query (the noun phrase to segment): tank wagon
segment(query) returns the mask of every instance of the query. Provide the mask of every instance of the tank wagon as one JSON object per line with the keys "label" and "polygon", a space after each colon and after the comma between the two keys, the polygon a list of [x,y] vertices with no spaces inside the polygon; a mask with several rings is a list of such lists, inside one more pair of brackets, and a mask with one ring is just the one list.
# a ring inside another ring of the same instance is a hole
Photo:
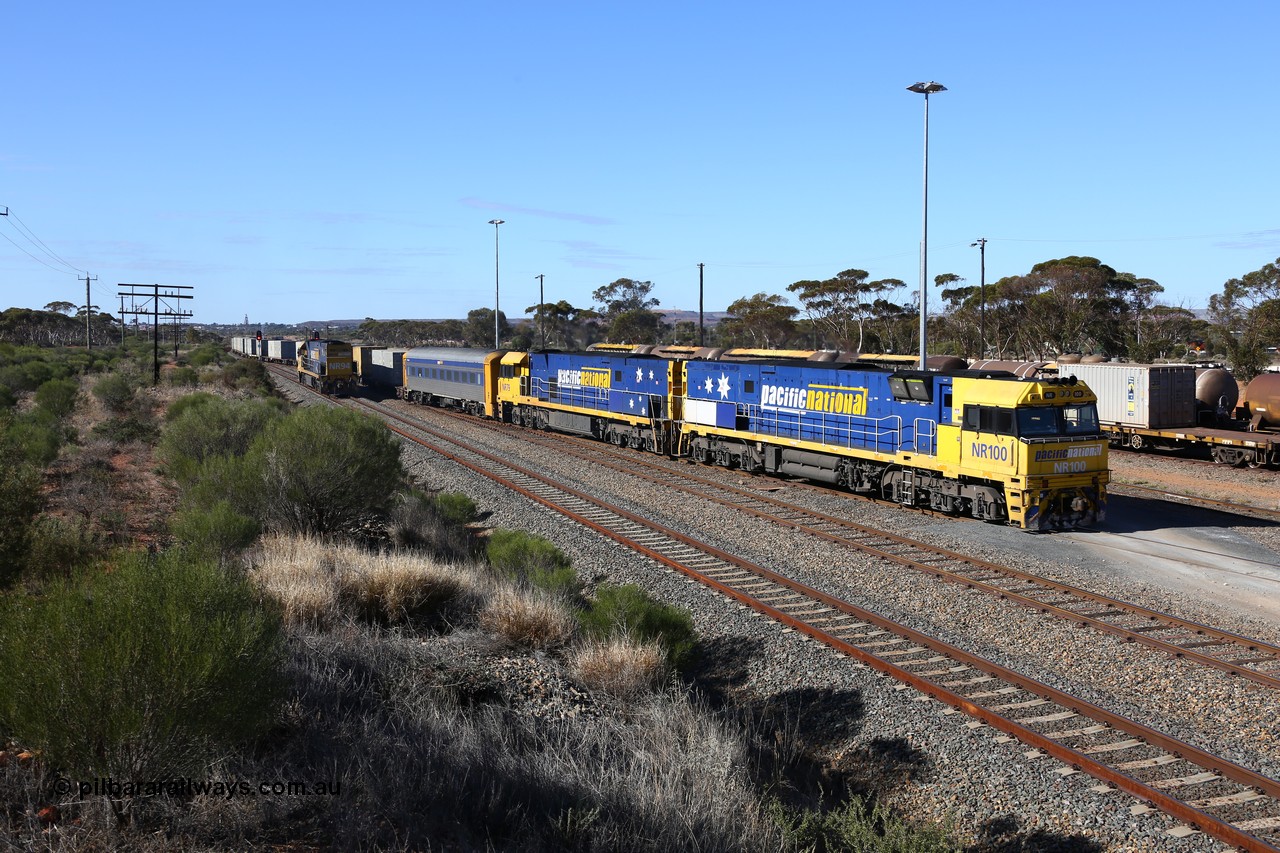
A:
{"label": "tank wagon", "polygon": [[354,389],[353,355],[350,343],[337,340],[312,339],[299,344],[297,350],[297,369],[299,382],[323,393],[341,396],[348,394]]}

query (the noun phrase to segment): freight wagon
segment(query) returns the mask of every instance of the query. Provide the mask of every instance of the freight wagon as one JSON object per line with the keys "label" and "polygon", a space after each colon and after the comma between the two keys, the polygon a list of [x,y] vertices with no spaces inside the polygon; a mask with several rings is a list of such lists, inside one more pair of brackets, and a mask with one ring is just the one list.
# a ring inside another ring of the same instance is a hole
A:
{"label": "freight wagon", "polygon": [[[1246,398],[1243,418],[1237,418],[1238,386],[1225,370],[1197,370],[1193,365],[1153,365],[1105,362],[1093,364],[1058,364],[1059,375],[1077,377],[1097,392],[1100,422],[1112,446],[1141,450],[1149,448],[1178,451],[1203,450],[1217,463],[1255,467],[1280,464],[1280,435],[1263,431],[1265,418],[1250,424],[1249,404]],[[1265,398],[1265,390],[1254,391],[1254,398]]]}

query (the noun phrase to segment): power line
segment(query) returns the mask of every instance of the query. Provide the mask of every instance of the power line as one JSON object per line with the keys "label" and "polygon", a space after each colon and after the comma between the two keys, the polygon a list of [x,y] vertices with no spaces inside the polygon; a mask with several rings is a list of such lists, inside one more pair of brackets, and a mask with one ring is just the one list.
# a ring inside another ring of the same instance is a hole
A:
{"label": "power line", "polygon": [[51,249],[42,241],[35,234],[17,214],[10,211],[10,218],[19,224],[21,230],[31,241],[39,246],[48,256],[70,268],[76,272],[84,272],[60,256]]}
{"label": "power line", "polygon": [[6,208],[5,221],[12,222],[17,233],[57,263],[62,265],[66,269],[60,269],[47,262],[16,242],[6,234],[0,233],[10,244],[37,262],[56,272],[78,274],[85,271],[80,269],[55,253],[41,240],[34,233],[10,208]]}

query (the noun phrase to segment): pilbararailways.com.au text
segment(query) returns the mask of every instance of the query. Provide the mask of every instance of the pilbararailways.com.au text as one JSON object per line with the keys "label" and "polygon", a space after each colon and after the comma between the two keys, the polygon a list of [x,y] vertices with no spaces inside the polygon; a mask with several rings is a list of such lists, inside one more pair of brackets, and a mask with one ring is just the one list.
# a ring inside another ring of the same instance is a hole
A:
{"label": "pilbararailways.com.au text", "polygon": [[81,797],[102,796],[118,799],[138,797],[171,796],[179,797],[212,796],[230,799],[241,797],[276,796],[341,796],[341,780],[254,782],[233,777],[226,779],[195,779],[188,777],[174,777],[148,781],[120,780],[110,777],[99,777],[88,780],[76,780],[57,778],[54,789],[61,795],[76,793]]}

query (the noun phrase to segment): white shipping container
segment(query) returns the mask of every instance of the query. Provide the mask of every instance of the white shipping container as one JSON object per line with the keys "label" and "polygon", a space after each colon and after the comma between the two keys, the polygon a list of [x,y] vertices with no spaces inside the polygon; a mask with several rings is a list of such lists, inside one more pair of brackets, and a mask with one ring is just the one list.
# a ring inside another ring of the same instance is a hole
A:
{"label": "white shipping container", "polygon": [[1195,367],[1191,365],[1156,365],[1113,363],[1094,364],[1063,364],[1059,366],[1060,376],[1075,376],[1086,384],[1097,396],[1099,418],[1102,423],[1146,429],[1157,429],[1191,427],[1196,425]]}

